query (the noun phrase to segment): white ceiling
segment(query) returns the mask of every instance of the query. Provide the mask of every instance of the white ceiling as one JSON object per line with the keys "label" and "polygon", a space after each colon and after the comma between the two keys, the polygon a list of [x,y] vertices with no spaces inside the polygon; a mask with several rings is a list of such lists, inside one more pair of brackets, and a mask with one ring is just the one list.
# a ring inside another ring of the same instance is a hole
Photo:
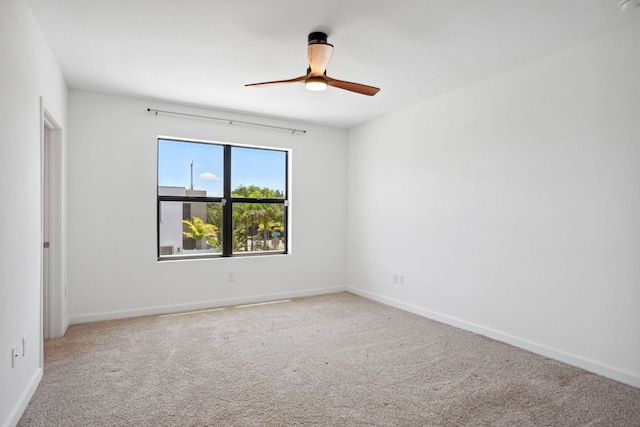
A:
{"label": "white ceiling", "polygon": [[[165,100],[347,128],[393,111],[465,86],[589,40],[640,20],[640,10],[622,14],[614,0],[327,0],[319,1],[279,0],[28,0],[71,88]],[[325,31],[335,48],[327,74],[332,77],[379,87],[382,91],[371,97],[331,88],[324,92],[308,92],[302,83],[254,88],[243,87],[245,83],[292,78],[305,74],[307,66],[306,49],[308,32]]]}

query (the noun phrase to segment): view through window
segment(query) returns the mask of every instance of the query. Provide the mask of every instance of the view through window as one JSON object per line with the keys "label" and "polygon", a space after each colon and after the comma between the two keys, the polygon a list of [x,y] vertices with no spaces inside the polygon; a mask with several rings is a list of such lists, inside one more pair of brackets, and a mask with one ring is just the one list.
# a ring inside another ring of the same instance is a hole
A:
{"label": "view through window", "polygon": [[273,149],[245,147],[225,144],[158,138],[158,181],[157,196],[158,218],[158,259],[166,259],[287,253],[288,169],[288,151]]}

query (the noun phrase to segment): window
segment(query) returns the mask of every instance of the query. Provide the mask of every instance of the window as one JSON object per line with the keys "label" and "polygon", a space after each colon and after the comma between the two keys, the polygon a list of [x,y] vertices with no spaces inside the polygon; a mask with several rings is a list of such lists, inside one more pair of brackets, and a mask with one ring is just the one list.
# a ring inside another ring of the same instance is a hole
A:
{"label": "window", "polygon": [[287,253],[288,231],[287,223],[288,213],[288,151],[272,149],[243,147],[226,144],[158,138],[158,176],[157,199],[158,221],[158,260],[201,257],[219,257]]}

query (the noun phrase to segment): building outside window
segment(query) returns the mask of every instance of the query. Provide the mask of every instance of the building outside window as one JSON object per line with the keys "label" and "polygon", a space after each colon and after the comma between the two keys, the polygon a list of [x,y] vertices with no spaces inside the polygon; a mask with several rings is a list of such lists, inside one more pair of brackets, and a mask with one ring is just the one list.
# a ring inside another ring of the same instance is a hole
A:
{"label": "building outside window", "polygon": [[288,253],[288,178],[289,150],[248,147],[220,143],[158,138],[158,179],[157,196],[158,218],[158,260],[203,257],[223,257]]}

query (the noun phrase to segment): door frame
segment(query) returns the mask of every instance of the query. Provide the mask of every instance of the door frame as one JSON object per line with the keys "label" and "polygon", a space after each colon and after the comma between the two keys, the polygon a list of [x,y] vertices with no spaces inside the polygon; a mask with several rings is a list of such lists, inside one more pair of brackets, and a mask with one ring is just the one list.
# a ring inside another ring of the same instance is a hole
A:
{"label": "door frame", "polygon": [[[62,177],[63,130],[60,122],[41,96],[40,103],[41,121],[40,125],[41,137],[41,199],[42,203],[41,220],[41,316],[41,343],[46,338],[55,338],[63,336],[67,328],[66,311],[66,288],[63,284],[63,264],[64,257],[62,236],[63,218]],[[43,352],[41,352],[41,367],[43,364]],[[45,248],[46,241],[50,242],[49,247]],[[48,268],[44,265],[48,256]]]}

